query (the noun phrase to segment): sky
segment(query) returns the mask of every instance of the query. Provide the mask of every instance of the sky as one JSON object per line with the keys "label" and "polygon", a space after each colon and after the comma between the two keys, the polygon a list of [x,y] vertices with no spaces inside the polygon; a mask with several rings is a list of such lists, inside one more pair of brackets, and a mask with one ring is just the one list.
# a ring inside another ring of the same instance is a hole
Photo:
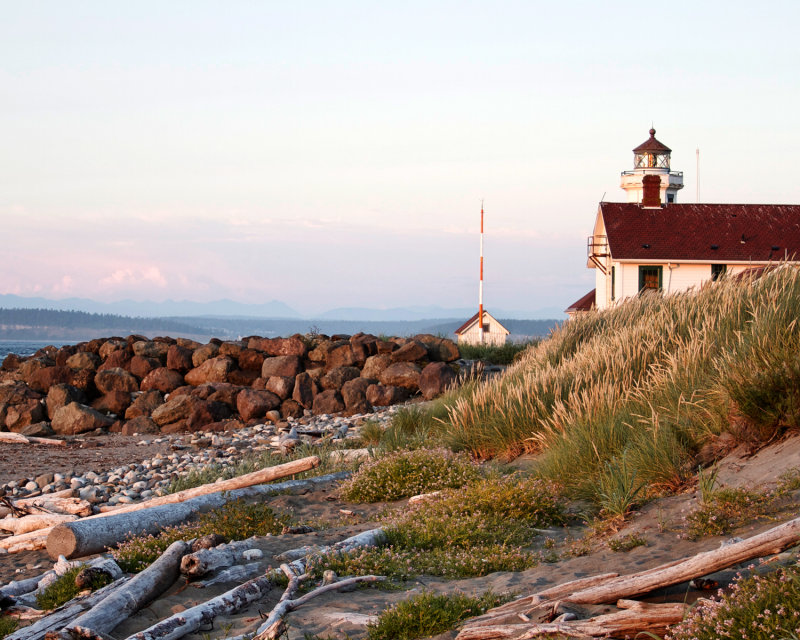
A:
{"label": "sky", "polygon": [[696,151],[699,147],[701,202],[799,203],[797,173],[800,40],[796,36],[800,4],[793,1],[739,2],[441,1],[375,2],[140,0],[136,2],[0,0],[0,230],[0,293],[56,298],[85,297],[107,302],[123,299],[262,302],[277,299],[308,315],[336,307],[477,306],[480,206],[485,203],[485,305],[535,317],[541,308],[564,308],[593,287],[594,273],[586,268],[586,243],[600,199],[624,201],[618,174],[633,167],[632,149],[646,139],[652,124],[672,152],[672,169],[685,172],[679,203],[696,201]]}

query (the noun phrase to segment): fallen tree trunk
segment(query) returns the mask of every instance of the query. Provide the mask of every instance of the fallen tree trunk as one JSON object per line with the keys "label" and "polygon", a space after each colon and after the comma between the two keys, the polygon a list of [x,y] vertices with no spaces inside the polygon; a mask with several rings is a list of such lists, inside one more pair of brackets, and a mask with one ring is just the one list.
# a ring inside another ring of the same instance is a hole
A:
{"label": "fallen tree trunk", "polygon": [[534,638],[559,634],[569,638],[626,637],[642,633],[661,634],[671,625],[676,624],[682,620],[690,607],[681,603],[670,603],[656,604],[625,600],[621,600],[616,604],[621,610],[613,613],[597,616],[587,619],[548,623],[531,623],[512,625],[496,625],[471,628],[462,630],[457,636],[457,640],[528,640]]}
{"label": "fallen tree trunk", "polygon": [[64,523],[74,521],[78,519],[78,515],[58,514],[47,513],[45,514],[40,514],[21,516],[23,517],[7,517],[0,520],[0,530],[8,531],[16,535],[37,531],[47,528],[51,528]]}
{"label": "fallen tree trunk", "polygon": [[144,630],[129,637],[128,640],[175,640],[195,631],[204,625],[208,624],[219,615],[228,615],[236,612],[249,604],[266,596],[272,587],[276,571],[271,572],[249,581],[219,596],[169,617]]}
{"label": "fallen tree trunk", "polygon": [[226,503],[241,498],[265,497],[278,494],[309,491],[320,485],[346,478],[348,473],[335,473],[324,476],[269,485],[260,485],[229,491],[207,494],[174,504],[162,504],[132,512],[121,510],[96,515],[52,528],[47,535],[46,546],[51,557],[62,555],[68,558],[82,557],[114,547],[130,533],[155,534],[165,526],[178,524],[185,521],[194,513],[220,507]]}
{"label": "fallen tree trunk", "polygon": [[294,560],[311,555],[320,555],[333,552],[347,552],[357,548],[377,546],[381,546],[386,540],[386,534],[383,528],[376,528],[355,535],[332,545],[326,546],[318,546],[312,545],[286,551],[276,557],[281,560]]}
{"label": "fallen tree trunk", "polygon": [[70,630],[77,627],[99,634],[108,634],[119,624],[169,588],[178,577],[180,561],[190,547],[185,541],[176,541],[169,546],[159,558],[140,573],[135,576],[123,587],[115,591],[81,616],[72,621],[57,633],[49,633],[46,640],[70,640],[71,636]]}
{"label": "fallen tree trunk", "polygon": [[59,446],[66,446],[66,441],[56,439],[32,436],[25,436],[19,433],[7,432],[0,432],[0,442],[7,442],[23,444],[41,444]]}
{"label": "fallen tree trunk", "polygon": [[88,501],[77,498],[71,496],[73,490],[69,489],[64,491],[69,495],[60,496],[55,494],[46,494],[32,498],[18,499],[12,502],[16,508],[22,509],[30,514],[41,513],[69,514],[84,517],[92,515],[92,506]]}
{"label": "fallen tree trunk", "polygon": [[184,556],[181,562],[181,573],[190,577],[199,577],[220,569],[232,566],[243,560],[243,555],[245,551],[255,548],[258,543],[258,538],[250,538],[245,540],[218,545],[209,549],[202,549]]}
{"label": "fallen tree trunk", "polygon": [[130,578],[125,577],[86,596],[77,598],[72,600],[43,618],[31,625],[17,630],[13,633],[6,636],[4,640],[42,640],[47,632],[59,629],[108,596],[128,582]]}

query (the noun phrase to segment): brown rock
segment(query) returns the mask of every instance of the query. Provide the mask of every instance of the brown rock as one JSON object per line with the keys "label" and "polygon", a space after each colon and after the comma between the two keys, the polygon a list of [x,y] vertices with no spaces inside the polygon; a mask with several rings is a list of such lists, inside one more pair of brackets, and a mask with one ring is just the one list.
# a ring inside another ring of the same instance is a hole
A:
{"label": "brown rock", "polygon": [[126,409],[125,417],[128,421],[138,417],[150,417],[155,410],[164,403],[164,396],[159,390],[149,390],[137,395],[130,406]]}
{"label": "brown rock", "polygon": [[128,351],[128,345],[126,341],[122,339],[109,339],[102,344],[99,349],[98,354],[102,360],[106,360],[113,352],[120,351]]}
{"label": "brown rock", "polygon": [[165,393],[170,393],[184,384],[184,378],[179,372],[165,367],[159,367],[149,372],[142,381],[140,387],[141,391],[147,391],[156,390]]}
{"label": "brown rock", "polygon": [[452,362],[460,358],[460,353],[456,344],[451,340],[443,338],[436,338],[431,342],[425,344],[428,348],[429,356],[432,361],[445,362]]}
{"label": "brown rock", "polygon": [[25,436],[32,437],[49,437],[55,434],[49,422],[45,421],[40,422],[28,425],[22,428],[19,433]]}
{"label": "brown rock", "polygon": [[182,347],[187,348],[193,351],[198,348],[202,346],[200,343],[194,340],[186,338],[178,337],[176,340],[176,344]]}
{"label": "brown rock", "polygon": [[88,397],[96,394],[96,390],[94,382],[95,372],[91,370],[81,370],[72,372],[70,384],[79,389]]}
{"label": "brown rock", "polygon": [[388,354],[372,355],[365,361],[364,366],[361,372],[361,376],[368,379],[379,379],[382,373],[391,363],[391,356]]}
{"label": "brown rock", "polygon": [[286,400],[293,392],[295,385],[295,377],[273,376],[266,380],[265,389],[275,394],[282,400]]}
{"label": "brown rock", "polygon": [[342,386],[348,381],[357,378],[361,375],[361,371],[357,367],[349,366],[343,366],[330,369],[320,380],[321,387],[325,390],[333,389],[337,390],[341,390]]}
{"label": "brown rock", "polygon": [[259,376],[259,372],[250,370],[233,369],[228,375],[228,381],[234,385],[243,386],[251,386]]}
{"label": "brown rock", "polygon": [[342,386],[341,393],[343,400],[345,404],[345,408],[348,413],[365,413],[372,410],[372,405],[367,401],[366,392],[371,384],[369,380],[362,378],[356,378],[348,381]]}
{"label": "brown rock", "polygon": [[342,412],[345,408],[344,402],[339,391],[331,389],[323,391],[314,397],[312,408],[314,414],[330,414]]}
{"label": "brown rock", "polygon": [[72,370],[64,366],[53,366],[35,369],[26,379],[29,386],[34,390],[46,394],[51,386],[57,384],[70,383],[72,379]]}
{"label": "brown rock", "polygon": [[65,365],[72,370],[85,370],[96,371],[102,362],[100,356],[94,353],[88,352],[78,352],[68,357],[65,362]]}
{"label": "brown rock", "polygon": [[296,418],[301,418],[304,414],[304,407],[299,403],[292,399],[286,399],[281,405],[280,410],[280,414],[284,419],[289,417]]}
{"label": "brown rock", "polygon": [[391,358],[393,363],[404,362],[413,362],[428,358],[428,351],[424,344],[416,340],[411,340],[407,343],[391,353]]}
{"label": "brown rock", "polygon": [[380,407],[393,405],[407,400],[410,395],[409,391],[403,388],[378,384],[372,384],[367,388],[366,397],[368,402],[375,407]]}
{"label": "brown rock", "polygon": [[229,407],[223,403],[212,401],[205,401],[194,407],[186,420],[186,430],[193,432],[203,429],[206,425],[218,422],[231,417],[231,411]]}
{"label": "brown rock", "polygon": [[309,352],[306,344],[300,336],[296,335],[288,338],[252,338],[248,341],[247,348],[262,352],[269,356],[296,356],[302,358]]}
{"label": "brown rock", "polygon": [[139,390],[139,384],[137,380],[131,373],[120,368],[112,368],[98,371],[94,378],[94,383],[100,393],[104,394],[113,391],[122,391],[133,392]]}
{"label": "brown rock", "polygon": [[233,410],[236,406],[238,394],[242,391],[242,387],[227,383],[215,383],[208,386],[212,389],[212,393],[208,395],[207,399],[211,401],[218,401],[227,405]]}
{"label": "brown rock", "polygon": [[328,352],[325,360],[327,369],[331,369],[336,367],[349,366],[354,366],[357,362],[356,356],[349,342],[346,342],[340,346],[335,347]]}
{"label": "brown rock", "polygon": [[234,363],[228,356],[218,356],[203,361],[198,367],[189,371],[185,376],[186,382],[194,386],[209,382],[227,382],[228,374],[234,369]]}
{"label": "brown rock", "polygon": [[308,372],[304,372],[297,375],[295,379],[295,383],[292,395],[292,399],[309,410],[313,404],[313,399],[318,390],[316,384]]}
{"label": "brown rock", "polygon": [[145,341],[134,342],[132,346],[133,353],[137,356],[148,358],[153,358],[159,361],[162,366],[166,363],[166,359],[170,344],[162,341]]}
{"label": "brown rock", "polygon": [[253,371],[260,373],[266,355],[262,352],[247,348],[240,351],[238,358],[239,368],[245,371]]}
{"label": "brown rock", "polygon": [[14,381],[9,383],[0,384],[0,403],[5,403],[10,405],[22,402],[25,400],[33,398],[39,399],[43,396],[39,393],[34,391],[22,381]]}
{"label": "brown rock", "polygon": [[219,350],[219,355],[223,355],[228,356],[235,360],[238,360],[239,354],[246,347],[243,341],[226,341],[221,344]]}
{"label": "brown rock", "polygon": [[173,423],[169,423],[164,425],[160,427],[160,433],[166,434],[179,433],[188,431],[186,419],[182,419]]}
{"label": "brown rock", "polygon": [[5,425],[9,431],[15,432],[19,432],[26,426],[40,422],[47,418],[45,408],[40,399],[34,398],[27,398],[21,402],[7,406],[5,420]]}
{"label": "brown rock", "polygon": [[18,372],[23,381],[30,384],[30,380],[34,373],[40,369],[56,366],[53,359],[46,356],[40,356],[38,357],[32,357],[22,362],[18,368]]}
{"label": "brown rock", "polygon": [[160,432],[157,424],[148,416],[140,415],[129,420],[122,426],[122,434],[129,436],[139,434],[154,434]]}
{"label": "brown rock", "polygon": [[167,352],[167,356],[166,365],[168,369],[174,370],[183,374],[193,368],[192,350],[178,344],[170,346]]}
{"label": "brown rock", "polygon": [[379,340],[376,346],[378,354],[390,354],[399,348],[399,345],[395,342],[391,340]]}
{"label": "brown rock", "polygon": [[52,419],[51,425],[55,433],[62,435],[74,435],[91,431],[100,428],[106,428],[110,426],[113,421],[92,408],[86,406],[73,401],[72,403],[58,409]]}
{"label": "brown rock", "polygon": [[242,419],[246,421],[265,417],[266,412],[278,408],[281,404],[281,400],[277,395],[267,390],[243,389],[239,394],[237,398],[237,409]]}
{"label": "brown rock", "polygon": [[123,391],[110,391],[92,402],[91,407],[96,410],[105,414],[112,413],[118,416],[123,416],[131,405],[131,393]]}
{"label": "brown rock", "polygon": [[385,385],[402,387],[415,392],[418,388],[419,379],[421,372],[420,367],[413,363],[409,362],[399,362],[389,366],[382,373],[379,379],[381,383]]}
{"label": "brown rock", "polygon": [[50,419],[55,415],[56,410],[73,402],[77,402],[83,404],[87,404],[87,398],[83,391],[76,387],[68,384],[58,384],[50,387],[46,399],[47,414]]}
{"label": "brown rock", "polygon": [[141,380],[147,376],[152,371],[162,366],[160,359],[136,355],[129,362],[128,371]]}
{"label": "brown rock", "polygon": [[456,374],[445,362],[432,362],[423,369],[418,382],[419,388],[423,396],[426,400],[430,400],[442,394],[454,384],[456,379]]}
{"label": "brown rock", "polygon": [[101,371],[119,368],[123,369],[127,367],[130,361],[132,356],[127,350],[120,349],[110,352],[101,365],[97,368],[97,372]]}
{"label": "brown rock", "polygon": [[261,377],[266,378],[274,376],[292,377],[298,375],[302,370],[302,362],[299,356],[293,355],[287,355],[285,356],[277,356],[266,358],[262,366]]}
{"label": "brown rock", "polygon": [[377,354],[377,344],[379,339],[373,335],[360,333],[350,337],[350,343],[358,366],[361,367],[369,356],[373,356]]}
{"label": "brown rock", "polygon": [[[204,401],[190,395],[182,395],[175,397],[171,394],[169,399],[163,404],[154,410],[151,416],[155,423],[161,427],[175,423],[179,421],[184,421],[188,418],[192,411]],[[181,428],[185,431],[185,423]]]}
{"label": "brown rock", "polygon": [[198,367],[207,360],[218,356],[219,352],[219,345],[213,342],[211,342],[194,350],[192,356],[192,360],[194,367]]}
{"label": "brown rock", "polygon": [[23,361],[21,357],[16,354],[10,353],[4,359],[2,365],[0,365],[0,370],[5,371],[13,371],[17,370]]}

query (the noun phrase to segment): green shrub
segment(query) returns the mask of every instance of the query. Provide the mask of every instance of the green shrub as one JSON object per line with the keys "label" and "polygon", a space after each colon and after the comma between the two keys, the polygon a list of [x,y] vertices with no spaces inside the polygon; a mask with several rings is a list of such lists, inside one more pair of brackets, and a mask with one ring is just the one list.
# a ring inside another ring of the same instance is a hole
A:
{"label": "green shrub", "polygon": [[689,612],[685,620],[673,627],[665,637],[669,640],[739,640],[743,638],[750,640],[768,640],[777,639],[796,640],[800,634],[800,568],[796,566],[777,570],[764,576],[738,577],[730,591],[700,604]]}
{"label": "green shrub", "polygon": [[717,536],[726,534],[764,512],[768,505],[769,496],[759,494],[740,488],[725,488],[713,492],[709,500],[701,505],[687,516],[688,529],[687,533],[689,538],[694,540],[709,536]]}
{"label": "green shrub", "polygon": [[627,552],[639,546],[647,546],[647,539],[637,534],[632,533],[622,537],[609,539],[607,543],[610,549],[615,552]]}
{"label": "green shrub", "polygon": [[508,596],[500,596],[489,591],[478,597],[472,597],[459,593],[439,595],[426,591],[399,602],[380,614],[377,622],[368,624],[367,634],[368,640],[412,640],[431,636],[453,629],[459,622],[482,614],[491,608],[509,600]]}
{"label": "green shrub", "polygon": [[[45,588],[36,596],[37,604],[41,610],[51,610],[56,608],[74,598],[82,589],[77,586],[75,582],[75,578],[86,565],[79,565],[68,570]],[[95,577],[90,581],[89,590],[94,591],[110,583],[111,579],[106,573]]]}
{"label": "green shrub", "polygon": [[507,342],[502,345],[479,345],[459,344],[458,347],[461,358],[469,360],[481,360],[492,364],[505,365],[512,364],[518,357],[521,354],[530,347],[538,344],[541,340],[535,340],[518,343],[516,342]]}
{"label": "green shrub", "polygon": [[419,449],[411,451],[399,451],[366,463],[349,479],[341,485],[340,492],[344,499],[356,502],[368,502],[391,501],[441,489],[459,487],[479,476],[479,470],[466,455],[456,455],[445,449]]}
{"label": "green shrub", "polygon": [[276,514],[271,508],[262,503],[249,503],[240,499],[226,504],[222,507],[199,515],[198,519],[194,522],[172,527],[166,527],[157,535],[148,535],[132,536],[111,552],[115,560],[124,571],[134,573],[142,571],[160,556],[170,544],[178,540],[184,540],[214,533],[223,537],[225,541],[242,540],[256,535],[279,534],[289,521],[288,516]]}
{"label": "green shrub", "polygon": [[9,616],[0,616],[0,640],[6,636],[14,632],[17,628],[19,623],[18,619],[13,618]]}

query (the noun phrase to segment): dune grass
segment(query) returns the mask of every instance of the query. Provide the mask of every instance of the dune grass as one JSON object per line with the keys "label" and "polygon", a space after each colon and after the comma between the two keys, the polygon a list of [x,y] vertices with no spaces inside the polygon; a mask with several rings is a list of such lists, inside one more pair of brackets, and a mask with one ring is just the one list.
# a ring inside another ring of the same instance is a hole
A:
{"label": "dune grass", "polygon": [[800,269],[785,264],[758,278],[742,276],[707,284],[699,290],[665,296],[646,294],[604,311],[586,313],[563,324],[547,339],[529,349],[501,377],[458,390],[446,396],[447,416],[439,421],[438,438],[456,450],[465,450],[480,458],[511,458],[524,452],[540,452],[539,473],[562,484],[572,495],[590,499],[609,513],[629,510],[647,498],[684,487],[696,470],[693,457],[702,443],[726,429],[743,441],[764,442],[784,429],[800,424]]}

